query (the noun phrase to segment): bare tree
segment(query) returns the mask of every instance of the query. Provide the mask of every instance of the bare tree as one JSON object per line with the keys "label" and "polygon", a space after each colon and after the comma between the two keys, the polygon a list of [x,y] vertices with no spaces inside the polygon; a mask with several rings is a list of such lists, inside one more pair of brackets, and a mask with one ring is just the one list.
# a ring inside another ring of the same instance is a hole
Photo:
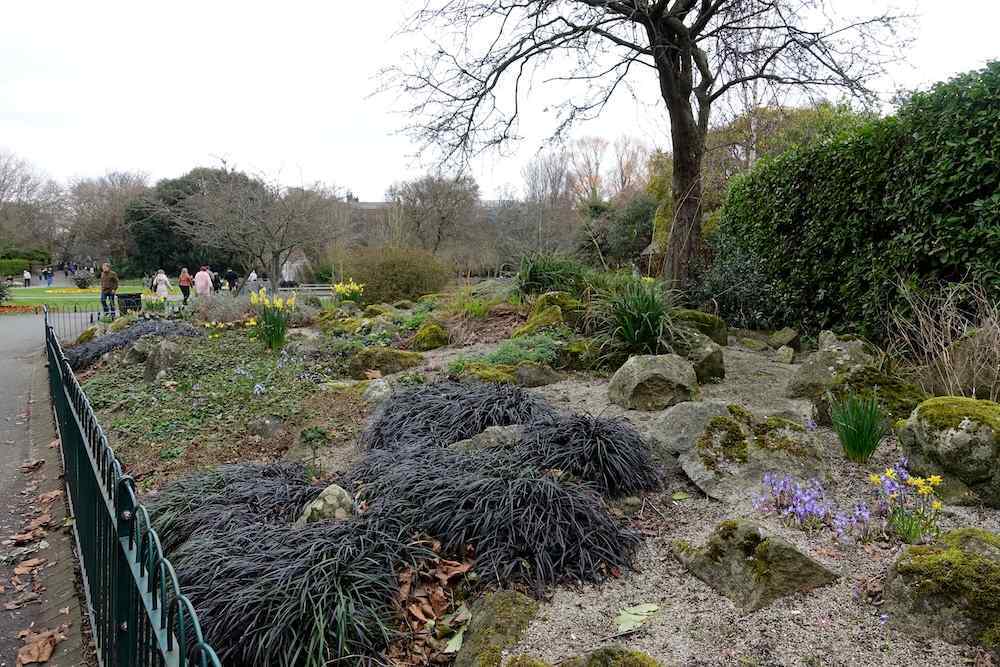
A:
{"label": "bare tree", "polygon": [[196,243],[236,253],[242,257],[246,268],[253,265],[267,267],[274,287],[281,279],[281,269],[295,251],[303,251],[307,245],[319,242],[329,234],[332,221],[330,208],[343,204],[331,189],[319,185],[289,188],[274,180],[270,181],[252,177],[225,166],[220,170],[206,170],[197,192],[186,199],[180,213],[173,212],[175,225]]}
{"label": "bare tree", "polygon": [[607,197],[607,190],[604,179],[606,153],[609,144],[607,140],[600,137],[584,137],[574,142],[572,147],[570,161],[572,168],[572,183],[577,202],[582,203],[603,200]]}
{"label": "bare tree", "polygon": [[53,254],[65,231],[65,202],[63,188],[56,182],[48,179],[29,162],[8,151],[0,151],[0,253],[13,248],[26,249],[42,248]]}
{"label": "bare tree", "polygon": [[557,136],[578,120],[596,116],[619,88],[630,86],[633,71],[653,74],[670,120],[673,164],[672,193],[675,217],[666,254],[665,277],[676,286],[684,286],[700,240],[702,186],[701,168],[713,104],[744,86],[761,81],[772,87],[792,86],[812,90],[835,87],[861,98],[869,98],[866,82],[880,72],[898,40],[893,32],[898,18],[884,13],[857,19],[837,19],[828,0],[427,0],[404,28],[429,35],[430,48],[387,73],[389,85],[399,86],[415,100],[407,110],[415,120],[409,129],[426,146],[437,146],[444,160],[467,157],[492,147],[500,147],[517,137],[518,120],[536,72],[548,70],[547,81],[577,82],[583,90],[569,89],[558,109]]}
{"label": "bare tree", "polygon": [[574,207],[574,180],[570,164],[570,152],[564,147],[541,153],[524,166],[522,173],[524,184],[525,198],[523,206],[507,205],[499,218],[501,235],[506,246],[518,257],[528,252],[554,251],[565,248],[572,240],[574,227],[577,217]]}
{"label": "bare tree", "polygon": [[406,229],[424,249],[437,252],[447,240],[454,239],[464,231],[463,227],[474,221],[479,205],[479,189],[474,179],[467,176],[450,177],[441,175],[428,175],[415,180],[399,183],[392,187],[387,194],[389,200],[400,207]]}
{"label": "bare tree", "polygon": [[68,202],[70,221],[70,243],[73,254],[87,256],[94,260],[109,258],[122,263],[129,256],[131,239],[126,218],[126,210],[130,203],[146,194],[148,190],[148,176],[140,172],[110,172],[101,177],[78,180],[69,187]]}
{"label": "bare tree", "polygon": [[622,135],[611,144],[612,155],[610,159],[611,163],[605,181],[611,197],[632,193],[644,186],[647,178],[650,149],[641,142],[626,135]]}

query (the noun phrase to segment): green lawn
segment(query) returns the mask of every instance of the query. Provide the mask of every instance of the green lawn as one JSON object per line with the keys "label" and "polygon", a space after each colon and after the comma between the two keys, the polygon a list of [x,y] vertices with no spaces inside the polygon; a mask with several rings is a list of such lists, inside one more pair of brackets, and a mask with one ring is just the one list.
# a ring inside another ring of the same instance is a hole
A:
{"label": "green lawn", "polygon": [[[10,296],[6,304],[11,305],[99,305],[100,301],[99,287],[92,287],[86,290],[70,287],[53,287],[40,286],[27,288],[21,287],[13,287],[10,291]],[[149,292],[144,288],[142,279],[122,280],[119,287],[119,293]],[[171,290],[171,294],[180,294],[179,289],[175,287]]]}

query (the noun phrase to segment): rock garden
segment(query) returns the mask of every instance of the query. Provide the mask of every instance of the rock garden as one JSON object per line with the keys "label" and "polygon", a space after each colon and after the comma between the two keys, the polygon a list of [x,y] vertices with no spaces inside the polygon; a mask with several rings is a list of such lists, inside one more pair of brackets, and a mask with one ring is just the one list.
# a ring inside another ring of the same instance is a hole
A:
{"label": "rock garden", "polygon": [[[670,293],[654,280],[594,271],[552,256],[526,260],[514,279],[483,281],[385,303],[363,303],[363,287],[341,288],[335,300],[307,303],[260,294],[204,304],[182,318],[136,317],[88,331],[66,351],[116,451],[136,478],[164,547],[212,645],[227,665],[442,664],[482,667],[506,665],[991,665],[1000,659],[1000,405],[975,392],[935,390],[928,365],[846,332],[735,329],[713,313],[675,307]],[[998,388],[976,373],[966,386]]]}

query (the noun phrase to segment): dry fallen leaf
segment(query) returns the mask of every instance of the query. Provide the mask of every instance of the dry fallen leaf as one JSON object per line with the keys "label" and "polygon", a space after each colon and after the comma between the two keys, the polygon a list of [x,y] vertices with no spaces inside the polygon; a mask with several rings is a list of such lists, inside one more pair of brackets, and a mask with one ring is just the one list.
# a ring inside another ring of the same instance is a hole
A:
{"label": "dry fallen leaf", "polygon": [[47,526],[50,522],[52,517],[49,513],[44,513],[31,520],[27,527],[27,530],[32,531]]}
{"label": "dry fallen leaf", "polygon": [[46,562],[46,558],[33,558],[20,562],[14,569],[15,575],[22,575],[29,574]]}
{"label": "dry fallen leaf", "polygon": [[52,502],[56,499],[62,496],[63,492],[61,488],[41,494],[38,498],[39,502],[43,504],[47,504]]}
{"label": "dry fallen leaf", "polygon": [[27,473],[36,470],[42,466],[46,462],[42,459],[38,459],[25,462],[19,468],[23,473]]}
{"label": "dry fallen leaf", "polygon": [[68,626],[63,625],[56,629],[44,631],[40,633],[29,632],[25,640],[25,645],[20,648],[17,655],[17,663],[18,667],[25,665],[45,663],[51,658],[58,643],[66,639],[65,632]]}
{"label": "dry fallen leaf", "polygon": [[32,602],[38,601],[39,597],[39,594],[34,592],[26,592],[4,605],[5,610],[12,611],[18,609]]}
{"label": "dry fallen leaf", "polygon": [[376,369],[369,369],[365,371],[365,375],[368,380],[372,380],[382,378],[382,372]]}
{"label": "dry fallen leaf", "polygon": [[48,447],[51,448],[56,448],[58,447],[60,443],[59,439],[55,439],[49,443]]}

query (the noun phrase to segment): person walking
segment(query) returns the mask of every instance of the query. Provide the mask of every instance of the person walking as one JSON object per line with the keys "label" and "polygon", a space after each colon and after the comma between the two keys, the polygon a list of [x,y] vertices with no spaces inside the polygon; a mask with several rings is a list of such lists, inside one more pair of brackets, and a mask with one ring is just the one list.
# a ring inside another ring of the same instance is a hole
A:
{"label": "person walking", "polygon": [[186,267],[183,267],[181,271],[178,282],[183,298],[183,305],[186,306],[189,299],[193,280]]}
{"label": "person walking", "polygon": [[165,299],[169,296],[169,292],[171,287],[171,283],[169,279],[165,274],[164,269],[159,269],[153,280],[154,289],[157,295]]}
{"label": "person walking", "polygon": [[210,298],[213,293],[213,280],[210,272],[206,266],[202,266],[198,272],[194,277],[194,285],[196,294],[201,298]]}
{"label": "person walking", "polygon": [[103,313],[109,316],[114,317],[116,313],[116,305],[115,303],[116,293],[119,287],[119,281],[117,273],[112,270],[110,264],[106,262],[101,265],[101,271],[100,284],[101,288],[100,299]]}
{"label": "person walking", "polygon": [[234,297],[239,276],[232,268],[228,268],[225,273],[224,276],[228,286],[228,290],[233,293]]}
{"label": "person walking", "polygon": [[51,266],[46,269],[46,278],[47,286],[51,288],[54,282],[54,271]]}
{"label": "person walking", "polygon": [[30,287],[31,279],[31,274],[29,270],[25,269],[22,276],[23,280],[24,287],[26,288]]}

